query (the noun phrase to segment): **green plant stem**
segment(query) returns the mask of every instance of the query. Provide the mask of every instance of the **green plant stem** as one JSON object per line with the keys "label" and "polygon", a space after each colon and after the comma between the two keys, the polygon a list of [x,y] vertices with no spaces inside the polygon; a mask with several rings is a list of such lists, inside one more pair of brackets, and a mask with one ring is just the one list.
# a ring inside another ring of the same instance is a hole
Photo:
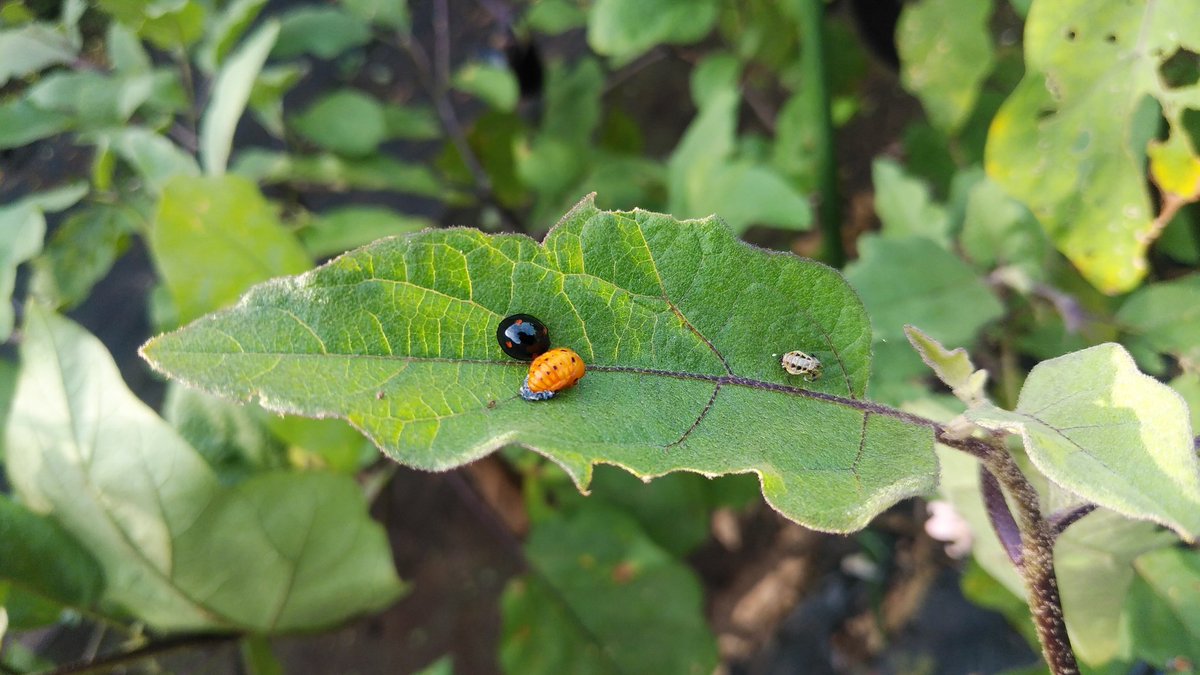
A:
{"label": "green plant stem", "polygon": [[824,0],[801,0],[799,4],[803,50],[801,61],[803,84],[809,90],[813,108],[810,112],[819,122],[820,131],[813,151],[816,155],[817,181],[818,219],[822,234],[821,257],[824,262],[838,268],[844,266],[846,259],[841,233],[841,204],[838,190],[834,148],[834,135],[825,51],[823,26]]}
{"label": "green plant stem", "polygon": [[948,436],[942,429],[938,434],[938,441],[969,453],[980,458],[985,468],[993,475],[1012,499],[1017,524],[1021,534],[1021,562],[1017,567],[1025,582],[1030,609],[1042,648],[1043,656],[1053,675],[1074,675],[1080,673],[1067,631],[1054,568],[1053,547],[1056,532],[1041,513],[1039,496],[1012,457],[998,442],[991,443],[975,438],[960,439]]}

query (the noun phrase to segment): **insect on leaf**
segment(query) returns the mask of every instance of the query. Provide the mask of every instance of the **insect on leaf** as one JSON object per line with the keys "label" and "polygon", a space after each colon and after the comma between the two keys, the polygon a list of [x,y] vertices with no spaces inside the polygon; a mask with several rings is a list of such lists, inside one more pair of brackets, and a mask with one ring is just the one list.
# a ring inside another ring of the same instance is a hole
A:
{"label": "insect on leaf", "polygon": [[[931,430],[912,417],[863,401],[870,365],[870,325],[861,303],[836,270],[795,256],[763,251],[739,242],[717,218],[681,222],[659,213],[599,211],[588,197],[565,216],[540,245],[523,235],[486,235],[470,228],[429,231],[378,241],[305,274],[255,286],[237,305],[147,342],[141,353],[158,371],[228,398],[256,399],[273,411],[347,419],[399,463],[432,470],[452,469],[513,442],[538,451],[561,465],[586,489],[594,463],[613,463],[645,478],[683,469],[709,475],[757,472],[768,501],[791,519],[829,531],[853,531],[895,501],[930,488],[936,473]],[[546,322],[554,346],[571,348],[587,362],[587,377],[549,401],[527,402],[517,395],[529,366],[505,356],[495,338],[497,323],[512,313],[528,313]],[[782,371],[779,355],[799,348],[823,362],[823,377],[811,383]]]}

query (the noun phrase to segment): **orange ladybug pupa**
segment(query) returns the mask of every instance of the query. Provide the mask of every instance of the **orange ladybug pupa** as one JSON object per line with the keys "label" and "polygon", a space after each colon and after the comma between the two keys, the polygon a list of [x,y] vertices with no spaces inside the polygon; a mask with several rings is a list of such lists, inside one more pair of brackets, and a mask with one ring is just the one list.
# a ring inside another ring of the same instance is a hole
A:
{"label": "orange ladybug pupa", "polygon": [[532,402],[551,398],[558,392],[575,385],[585,374],[585,366],[581,357],[569,348],[556,348],[541,354],[531,363],[529,371],[520,390],[521,397]]}

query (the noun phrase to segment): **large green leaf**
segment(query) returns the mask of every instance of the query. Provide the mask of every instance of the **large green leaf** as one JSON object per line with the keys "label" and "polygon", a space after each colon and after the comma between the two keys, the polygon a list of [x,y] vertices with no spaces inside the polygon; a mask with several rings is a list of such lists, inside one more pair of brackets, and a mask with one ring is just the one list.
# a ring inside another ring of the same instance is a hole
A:
{"label": "large green leaf", "polygon": [[84,548],[51,519],[35,514],[0,493],[0,540],[5,543],[0,549],[0,581],[14,583],[24,590],[65,605],[83,608],[89,607],[100,597],[104,584],[103,574],[99,565]]}
{"label": "large green leaf", "polygon": [[[648,538],[634,521],[622,512],[593,504],[568,519],[556,518],[535,524],[526,548],[526,557],[537,572],[510,583],[502,602],[505,632],[500,658],[506,672],[525,675],[555,675],[559,673],[625,673],[700,674],[712,672],[717,662],[716,644],[704,621],[700,586],[693,573]],[[664,636],[669,636],[670,648],[663,648]]]}
{"label": "large green leaf", "polygon": [[872,180],[875,190],[875,210],[883,225],[882,234],[887,237],[922,236],[935,242],[948,249],[952,224],[945,208],[932,201],[929,187],[922,181],[906,174],[901,166],[889,158],[877,158],[872,165]]}
{"label": "large green leaf", "polygon": [[1156,351],[1166,353],[1194,362],[1200,362],[1200,274],[1193,274],[1167,282],[1151,284],[1137,290],[1121,306],[1116,317],[1119,323],[1137,339]]}
{"label": "large green leaf", "polygon": [[1007,190],[1030,207],[1058,247],[1098,289],[1111,293],[1131,290],[1146,273],[1145,251],[1155,229],[1145,170],[1147,146],[1137,122],[1148,96],[1158,102],[1179,143],[1185,109],[1200,109],[1200,82],[1172,88],[1159,71],[1162,64],[1182,49],[1200,52],[1200,4],[1190,0],[1131,2],[1124,0],[1044,0],[1033,4],[1025,29],[1026,74],[993,120],[987,143],[987,172]]}
{"label": "large green leaf", "polygon": [[75,58],[77,49],[65,35],[46,24],[33,23],[13,29],[0,31],[0,86],[7,84],[10,79],[23,77],[52,65],[67,63]]}
{"label": "large green leaf", "polygon": [[952,134],[964,123],[974,107],[982,84],[993,66],[993,51],[988,23],[992,12],[992,0],[923,0],[906,4],[896,30],[896,42],[903,68],[902,79],[905,87],[920,99],[935,127]]}
{"label": "large green leaf", "polygon": [[1168,526],[1192,541],[1200,534],[1200,466],[1195,453],[1187,407],[1181,397],[1165,385],[1139,372],[1131,357],[1121,346],[1107,343],[1037,364],[1023,385],[1016,410],[1007,412],[988,403],[971,409],[966,415],[982,427],[1021,434],[1031,460],[1050,480],[1088,500],[1134,518],[1149,520]]}
{"label": "large green leaf", "polygon": [[273,277],[301,271],[311,266],[307,255],[299,243],[279,222],[274,206],[265,200],[254,184],[244,178],[229,175],[203,178],[178,177],[166,185],[150,237],[151,249],[155,262],[180,312],[181,320],[186,321],[231,302],[251,284]]}
{"label": "large green leaf", "polygon": [[1133,563],[1138,575],[1130,596],[1130,604],[1127,610],[1129,631],[1134,636],[1135,655],[1150,663],[1167,663],[1177,657],[1185,657],[1194,663],[1200,659],[1200,555],[1196,551],[1177,548],[1164,548],[1141,556]]}
{"label": "large green leaf", "polygon": [[8,474],[21,499],[35,512],[49,514],[88,549],[103,567],[107,583],[103,600],[160,630],[243,629],[261,633],[318,628],[388,604],[400,591],[384,532],[367,517],[364,499],[353,480],[329,473],[261,474],[230,489],[221,489],[208,465],[169,426],[126,389],[110,356],[100,342],[72,323],[31,304],[21,350],[22,367],[7,433]]}
{"label": "large green leaf", "polygon": [[970,266],[928,238],[913,236],[892,238],[872,235],[859,239],[860,259],[847,266],[846,277],[860,294],[870,313],[876,336],[885,340],[904,340],[904,324],[916,325],[944,344],[971,344],[981,326],[1003,314],[1003,306]]}
{"label": "large green leaf", "polygon": [[[706,474],[758,472],[768,501],[787,515],[818,530],[853,531],[896,500],[930,488],[936,472],[929,429],[862,400],[869,372],[870,328],[861,304],[835,270],[785,254],[768,253],[740,243],[718,219],[684,222],[649,212],[602,212],[588,198],[566,216],[540,246],[526,237],[456,229],[426,232],[377,242],[305,275],[268,282],[250,291],[238,305],[146,343],[142,353],[156,369],[192,385],[241,400],[256,397],[270,410],[347,418],[395,460],[426,469],[449,469],[513,442],[537,450],[562,465],[582,488],[588,484],[593,463],[612,463],[647,477],[684,469]],[[576,349],[591,369],[580,385],[549,401],[530,404],[516,395],[528,366],[505,357],[493,337],[499,319],[520,310],[546,320],[555,344]],[[825,377],[810,384],[783,372],[778,355],[800,348],[825,361]]]}

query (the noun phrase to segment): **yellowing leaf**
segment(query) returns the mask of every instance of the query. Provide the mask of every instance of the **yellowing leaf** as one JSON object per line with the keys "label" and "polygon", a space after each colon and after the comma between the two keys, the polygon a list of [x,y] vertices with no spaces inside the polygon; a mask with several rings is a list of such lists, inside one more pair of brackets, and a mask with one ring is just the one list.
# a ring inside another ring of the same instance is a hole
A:
{"label": "yellowing leaf", "polygon": [[1131,290],[1146,273],[1145,251],[1156,228],[1144,168],[1150,133],[1146,124],[1147,99],[1154,98],[1177,134],[1183,110],[1198,107],[1200,84],[1168,88],[1160,72],[1161,65],[1180,49],[1200,47],[1200,4],[1192,0],[1164,0],[1157,2],[1128,2],[1124,0],[1043,0],[1032,5],[1025,32],[1026,74],[994,119],[987,142],[986,168],[989,175],[1030,208],[1057,246],[1096,288],[1111,294]]}

